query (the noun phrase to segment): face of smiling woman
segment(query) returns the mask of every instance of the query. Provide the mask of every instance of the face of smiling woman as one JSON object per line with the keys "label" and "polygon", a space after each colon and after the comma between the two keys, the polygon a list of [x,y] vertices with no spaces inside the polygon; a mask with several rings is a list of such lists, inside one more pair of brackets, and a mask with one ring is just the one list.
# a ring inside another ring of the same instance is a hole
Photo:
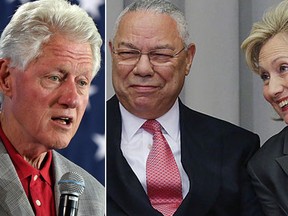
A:
{"label": "face of smiling woman", "polygon": [[31,154],[32,157],[53,148],[59,149],[66,147],[78,128],[88,102],[89,94],[89,89],[92,77],[92,52],[89,45],[72,41],[60,35],[55,35],[48,43],[44,45],[42,54],[34,61],[30,63],[24,72],[14,68],[9,68],[7,61],[1,61],[0,67],[1,83],[1,88],[5,96],[1,121],[2,127],[6,135],[11,142],[22,155]]}
{"label": "face of smiling woman", "polygon": [[[178,96],[183,86],[186,74],[188,75],[195,51],[195,47],[192,43],[186,50],[181,51],[184,47],[183,42],[179,35],[175,21],[167,15],[144,11],[138,11],[136,12],[128,12],[122,19],[120,23],[114,39],[110,44],[110,48],[112,55],[112,75],[113,85],[117,96],[123,106],[131,113],[141,118],[150,119],[154,119],[164,114],[171,108]],[[122,49],[135,49],[140,51],[146,53],[152,50],[163,49],[168,49],[174,53],[181,52],[164,65],[158,66],[151,64],[147,54],[142,54],[138,62],[134,65],[129,65],[121,64],[116,54],[113,54],[113,50]]]}
{"label": "face of smiling woman", "polygon": [[261,49],[259,55],[259,74],[264,82],[263,89],[263,94],[265,98],[272,106],[283,120],[288,124],[288,60],[288,33],[279,33],[271,38]]}

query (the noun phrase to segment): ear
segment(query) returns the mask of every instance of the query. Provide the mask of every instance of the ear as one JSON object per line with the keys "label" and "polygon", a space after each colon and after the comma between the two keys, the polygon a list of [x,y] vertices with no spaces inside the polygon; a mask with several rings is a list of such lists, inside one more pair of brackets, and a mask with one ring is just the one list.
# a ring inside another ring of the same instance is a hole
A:
{"label": "ear", "polygon": [[113,45],[112,41],[109,41],[109,47],[111,56],[112,55],[113,49]]}
{"label": "ear", "polygon": [[9,65],[10,61],[6,59],[0,59],[0,91],[6,96],[11,97],[12,95],[11,75]]}
{"label": "ear", "polygon": [[191,43],[191,45],[190,43],[187,49],[187,57],[186,61],[187,61],[186,65],[185,74],[187,76],[189,74],[191,66],[192,66],[192,63],[196,52],[196,48],[195,44]]}

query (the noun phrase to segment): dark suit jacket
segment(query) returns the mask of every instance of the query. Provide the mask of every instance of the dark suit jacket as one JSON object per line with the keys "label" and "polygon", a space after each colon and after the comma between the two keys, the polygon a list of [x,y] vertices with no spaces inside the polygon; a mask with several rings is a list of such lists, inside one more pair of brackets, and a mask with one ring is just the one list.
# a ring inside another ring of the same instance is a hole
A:
{"label": "dark suit jacket", "polygon": [[[249,159],[259,147],[259,137],[252,133],[231,124],[191,110],[180,102],[180,120],[181,142],[181,152],[182,164],[190,180],[190,189],[188,194],[174,215],[181,216],[200,216],[207,215],[235,216],[240,215],[251,216],[262,215],[260,206],[251,185],[246,169],[246,165]],[[141,184],[125,159],[120,149],[121,133],[121,116],[119,108],[119,102],[115,96],[107,102],[107,216],[156,216],[162,215],[152,207],[146,194]]]}
{"label": "dark suit jacket", "polygon": [[270,138],[252,158],[248,165],[249,171],[253,179],[253,184],[255,187],[256,192],[262,204],[265,214],[271,216],[277,216],[288,215],[288,148],[288,127],[285,127],[281,132],[274,136]]}

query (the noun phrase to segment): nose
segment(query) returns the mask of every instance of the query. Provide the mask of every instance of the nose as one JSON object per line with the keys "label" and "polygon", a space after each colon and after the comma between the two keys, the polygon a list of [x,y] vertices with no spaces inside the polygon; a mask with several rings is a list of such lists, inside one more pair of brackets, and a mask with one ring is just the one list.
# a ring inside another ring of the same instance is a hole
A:
{"label": "nose", "polygon": [[134,74],[139,75],[144,77],[147,76],[152,76],[154,73],[152,64],[150,62],[149,58],[147,54],[142,54],[139,59],[134,69]]}
{"label": "nose", "polygon": [[269,81],[268,88],[268,94],[269,92],[270,96],[275,97],[282,93],[284,89],[285,83],[284,79],[282,77],[276,76],[271,76]]}
{"label": "nose", "polygon": [[77,90],[77,84],[72,80],[66,80],[63,84],[59,90],[60,92],[60,96],[58,100],[58,103],[68,108],[74,108],[78,107],[80,99],[79,98],[80,96]]}

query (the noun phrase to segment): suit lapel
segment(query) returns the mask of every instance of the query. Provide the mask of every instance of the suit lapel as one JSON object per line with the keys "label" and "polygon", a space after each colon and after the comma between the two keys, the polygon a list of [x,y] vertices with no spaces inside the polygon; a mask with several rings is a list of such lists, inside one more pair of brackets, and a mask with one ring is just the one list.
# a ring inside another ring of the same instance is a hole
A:
{"label": "suit lapel", "polygon": [[287,176],[288,174],[288,133],[282,133],[284,134],[283,151],[283,156],[276,158],[276,160],[281,167]]}
{"label": "suit lapel", "polygon": [[[206,211],[211,207],[216,199],[219,191],[221,171],[221,160],[222,148],[218,144],[214,146],[214,142],[221,142],[209,137],[205,134],[205,129],[201,123],[203,120],[201,115],[196,114],[185,106],[180,102],[181,156],[183,166],[190,180],[190,188],[189,192],[174,215],[184,215],[188,212],[195,215],[205,215]],[[137,178],[125,159],[120,148],[121,134],[121,118],[118,101],[114,95],[114,98],[108,102],[107,111],[107,149],[107,190],[108,196],[117,203],[124,212],[128,215],[158,215],[151,205],[145,192]],[[209,177],[209,185],[207,182]],[[206,197],[210,197],[209,201]],[[139,208],[141,213],[139,214]]]}
{"label": "suit lapel", "polygon": [[1,169],[0,176],[0,189],[1,193],[0,198],[0,215],[14,215],[35,215],[32,208],[26,195],[13,164],[1,140],[0,142],[0,171]]}
{"label": "suit lapel", "polygon": [[[62,156],[57,152],[53,150],[53,160],[52,165],[53,163],[53,173],[55,182],[54,183],[54,195],[56,212],[60,211],[59,210],[60,197],[61,195],[58,183],[59,181],[65,173],[73,171],[77,172],[76,169],[73,164],[68,164],[66,160],[67,159],[62,158]],[[89,205],[93,204],[92,202],[90,203],[86,201],[84,202],[80,202],[85,199],[82,194],[80,197],[78,212],[78,215],[87,215],[87,208],[88,210],[90,206]],[[84,189],[88,190],[91,188],[86,188]],[[85,176],[81,176],[84,178],[85,178]],[[80,174],[82,173],[77,173]]]}
{"label": "suit lapel", "polygon": [[[183,201],[179,209],[177,210],[176,215],[182,215],[188,212],[195,215],[204,215],[214,202],[216,199],[219,191],[221,171],[221,146],[213,144],[218,141],[209,137],[205,132],[206,127],[202,125],[203,119],[193,111],[189,109],[180,102],[180,119],[181,141],[181,156],[182,164],[189,178],[190,184],[189,192]],[[209,201],[206,197],[210,197]]]}
{"label": "suit lapel", "polygon": [[123,211],[128,215],[157,215],[157,211],[153,209],[147,196],[141,184],[126,160],[124,157],[120,148],[121,136],[121,116],[119,108],[118,100],[114,97],[107,107],[108,112],[107,119],[107,163],[107,190],[108,196],[118,204]]}
{"label": "suit lapel", "polygon": [[66,163],[62,163],[62,160],[60,160],[56,152],[54,151],[52,151],[53,158],[52,162],[53,170],[53,177],[55,181],[54,184],[54,196],[56,212],[58,212],[59,205],[60,201],[60,198],[61,194],[59,189],[58,182],[61,178],[66,172],[70,171],[65,164]]}

